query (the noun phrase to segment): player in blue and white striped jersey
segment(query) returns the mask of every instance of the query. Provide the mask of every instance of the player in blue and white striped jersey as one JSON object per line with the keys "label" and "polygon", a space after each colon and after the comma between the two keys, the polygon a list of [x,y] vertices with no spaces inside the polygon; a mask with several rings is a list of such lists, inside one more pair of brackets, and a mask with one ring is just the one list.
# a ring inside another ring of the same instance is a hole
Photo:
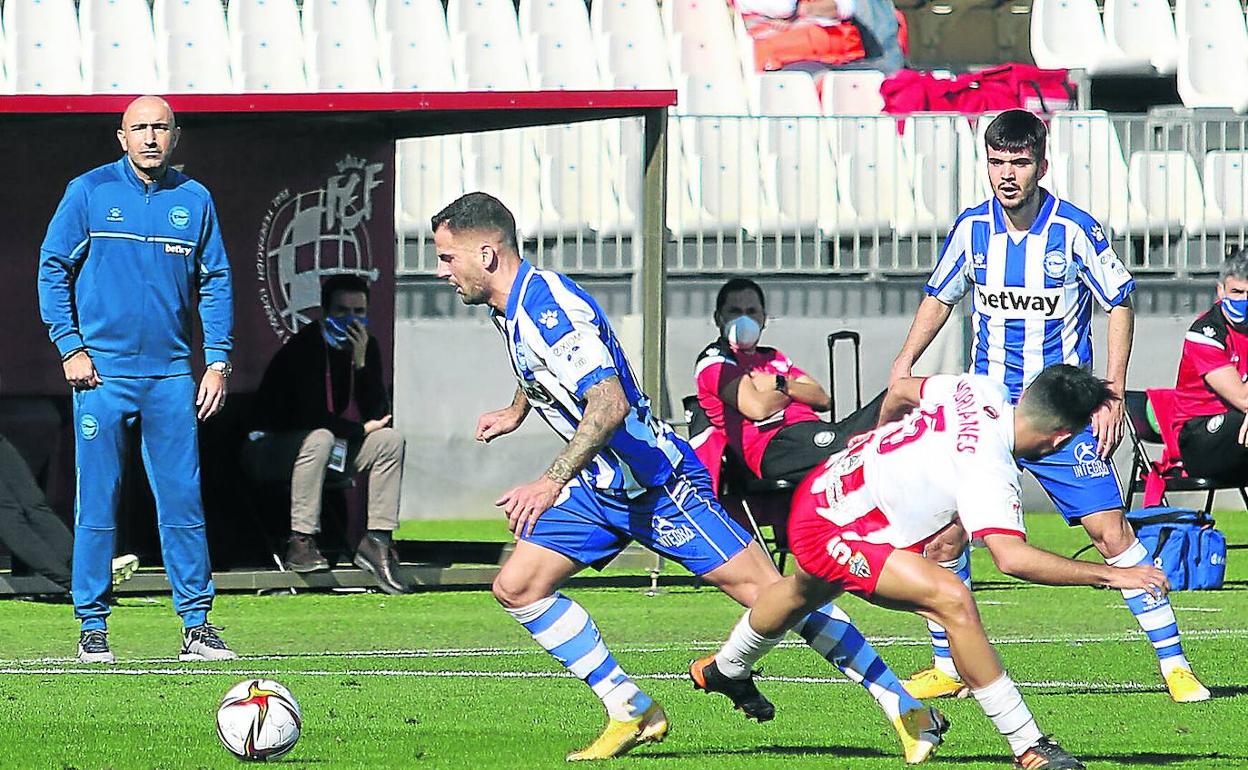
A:
{"label": "player in blue and white striped jersey", "polygon": [[[1092,369],[1091,317],[1093,303],[1108,312],[1106,379],[1118,402],[1094,414],[1090,425],[1057,453],[1041,461],[1019,463],[1037,479],[1070,525],[1082,524],[1103,557],[1113,566],[1132,566],[1150,558],[1124,517],[1124,504],[1110,456],[1122,436],[1123,402],[1135,318],[1130,299],[1135,282],[1114,252],[1101,225],[1090,214],[1038,186],[1048,167],[1045,124],[1029,111],[1010,110],[995,118],[985,133],[988,173],[994,197],[960,215],[947,239],[906,340],[892,367],[891,382],[910,375],[914,364],[950,316],[953,308],[968,292],[972,294],[971,370],[1004,384],[1014,402],[1043,368],[1059,362]],[[1180,703],[1208,699],[1209,691],[1196,679],[1183,653],[1178,628],[1168,600],[1155,601],[1137,591],[1123,591],[1128,606],[1152,642],[1172,698]],[[907,686],[921,698],[958,692],[960,684],[941,628],[932,625],[935,666],[912,677]],[[952,532],[928,553],[970,581],[964,533]]]}
{"label": "player in blue and white striped jersey", "polygon": [[[438,275],[454,286],[465,304],[487,304],[503,337],[518,386],[512,406],[480,416],[475,437],[486,442],[515,430],[533,409],[568,443],[540,479],[511,489],[499,499],[518,543],[494,582],[495,598],[563,666],[585,681],[606,707],[609,722],[600,737],[568,760],[602,759],[621,755],[638,744],[661,740],[667,732],[666,714],[621,670],[586,610],[558,590],[566,580],[587,566],[602,567],[633,540],[679,563],[747,607],[780,576],[764,551],[717,503],[708,473],[687,442],[654,416],[606,316],[594,298],[565,276],[535,267],[520,256],[513,216],[500,201],[483,193],[469,193],[448,206],[431,220],[439,260]],[[947,723],[940,714],[912,698],[843,612],[828,603],[803,619],[797,630],[813,648],[869,691],[896,728],[908,762],[923,761],[939,743]],[[708,663],[699,669],[700,688],[728,695],[746,715],[764,722],[775,712],[745,672]]]}

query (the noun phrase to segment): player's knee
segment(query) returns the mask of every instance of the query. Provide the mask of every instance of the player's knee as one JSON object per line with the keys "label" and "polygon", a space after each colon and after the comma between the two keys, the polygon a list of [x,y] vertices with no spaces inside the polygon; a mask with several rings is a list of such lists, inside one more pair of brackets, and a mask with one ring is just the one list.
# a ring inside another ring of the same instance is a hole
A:
{"label": "player's knee", "polygon": [[514,609],[527,606],[545,597],[522,582],[519,582],[500,573],[492,583],[492,593],[498,603],[505,609]]}
{"label": "player's knee", "polygon": [[947,628],[964,626],[978,622],[978,614],[971,591],[955,576],[950,573],[949,578],[942,578],[939,585],[933,609],[940,617],[939,623]]}
{"label": "player's knee", "polygon": [[405,449],[405,439],[402,434],[396,429],[387,427],[376,430],[377,440],[380,442],[382,453],[397,456],[401,456]]}
{"label": "player's knee", "polygon": [[1126,551],[1136,541],[1136,534],[1120,511],[1115,511],[1113,515],[1104,515],[1097,517],[1102,519],[1095,528],[1088,528],[1088,533],[1095,547],[1106,558],[1111,558],[1119,555]]}

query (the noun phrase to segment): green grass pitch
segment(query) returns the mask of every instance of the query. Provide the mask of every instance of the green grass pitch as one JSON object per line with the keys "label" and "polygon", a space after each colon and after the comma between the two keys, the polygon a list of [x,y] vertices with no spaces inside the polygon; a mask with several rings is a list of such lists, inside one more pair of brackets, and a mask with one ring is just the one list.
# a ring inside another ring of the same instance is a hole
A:
{"label": "green grass pitch", "polygon": [[[0,601],[0,769],[229,768],[236,763],[216,741],[213,716],[218,699],[235,681],[252,676],[273,677],[289,687],[303,706],[306,727],[300,743],[277,765],[292,768],[565,768],[564,753],[593,739],[604,717],[589,689],[563,672],[483,591],[388,597],[381,595],[220,596],[212,617],[244,660],[229,664],[178,664],[178,624],[167,597],[123,599],[112,616],[110,640],[119,659],[113,667],[85,667],[72,662],[78,628],[67,605]],[[981,551],[975,557],[976,594],[988,630],[1043,729],[1095,768],[1248,768],[1248,557],[1242,549],[1230,551],[1227,591],[1173,595],[1188,655],[1216,698],[1205,704],[1175,705],[1165,695],[1153,655],[1117,592],[1028,586],[999,575]],[[789,643],[764,660],[763,690],[778,704],[777,720],[762,726],[746,721],[722,699],[694,692],[682,673],[692,656],[717,647],[739,615],[739,608],[710,588],[672,588],[653,598],[631,589],[573,589],[568,591],[592,613],[621,664],[668,710],[673,730],[664,744],[644,747],[610,765],[625,770],[816,768],[859,770],[902,767],[894,735],[868,696],[806,648]],[[929,768],[1008,768],[1008,749],[972,700],[940,702],[954,726]],[[925,625],[915,616],[879,610],[850,597],[841,603],[900,675],[928,664]],[[1081,530],[1070,531],[1052,514],[1029,517],[1032,541],[1066,554],[1086,542]],[[1248,516],[1241,512],[1219,517],[1232,543],[1248,543]],[[421,524],[419,536],[436,536],[438,527]]]}

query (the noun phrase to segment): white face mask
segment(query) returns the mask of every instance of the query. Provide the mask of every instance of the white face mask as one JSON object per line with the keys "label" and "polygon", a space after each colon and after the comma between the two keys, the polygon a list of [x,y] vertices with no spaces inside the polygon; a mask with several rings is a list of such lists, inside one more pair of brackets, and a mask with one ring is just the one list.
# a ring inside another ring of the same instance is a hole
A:
{"label": "white face mask", "polygon": [[726,323],[721,329],[724,337],[734,351],[745,350],[751,350],[755,348],[761,336],[762,328],[754,319],[746,315],[742,315],[733,320]]}

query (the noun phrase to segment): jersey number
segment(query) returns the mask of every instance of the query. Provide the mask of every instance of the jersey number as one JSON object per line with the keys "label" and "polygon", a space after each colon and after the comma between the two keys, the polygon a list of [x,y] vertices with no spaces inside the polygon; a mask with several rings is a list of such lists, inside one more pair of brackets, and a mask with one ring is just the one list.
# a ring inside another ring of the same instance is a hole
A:
{"label": "jersey number", "polygon": [[946,423],[943,405],[939,405],[932,409],[917,409],[909,414],[898,427],[881,437],[878,444],[877,452],[882,455],[898,449],[921,438],[929,429],[938,432],[945,431]]}

